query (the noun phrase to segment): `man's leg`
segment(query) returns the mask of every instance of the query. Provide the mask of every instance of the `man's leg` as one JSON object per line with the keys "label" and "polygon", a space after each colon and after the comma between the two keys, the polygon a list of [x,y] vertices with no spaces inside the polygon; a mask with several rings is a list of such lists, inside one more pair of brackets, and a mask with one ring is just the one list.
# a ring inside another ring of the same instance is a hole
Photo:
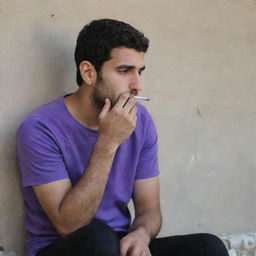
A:
{"label": "man's leg", "polygon": [[188,235],[174,236],[159,238],[152,240],[149,247],[151,252],[152,256],[228,256],[227,250],[224,244],[218,237],[211,234],[207,234],[201,233],[203,234],[192,234]]}
{"label": "man's leg", "polygon": [[37,254],[37,256],[54,256],[58,255],[65,256],[111,256],[120,256],[119,239],[115,232],[112,231],[110,227],[100,221],[94,220],[88,225],[79,229],[76,231],[64,237],[59,239],[52,244],[40,250]]}

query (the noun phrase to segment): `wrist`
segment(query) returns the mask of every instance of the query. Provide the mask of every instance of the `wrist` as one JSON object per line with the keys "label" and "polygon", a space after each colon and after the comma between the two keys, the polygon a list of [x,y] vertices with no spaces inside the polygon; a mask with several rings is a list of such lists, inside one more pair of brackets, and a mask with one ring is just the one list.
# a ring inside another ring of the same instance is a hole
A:
{"label": "wrist", "polygon": [[112,141],[107,137],[103,135],[99,135],[98,140],[97,138],[96,146],[101,149],[105,151],[111,152],[115,152],[117,149],[119,145],[116,143],[115,143]]}
{"label": "wrist", "polygon": [[144,227],[141,226],[137,228],[132,231],[135,232],[139,234],[140,236],[144,238],[147,244],[149,244],[149,243],[151,239],[150,235],[149,235]]}

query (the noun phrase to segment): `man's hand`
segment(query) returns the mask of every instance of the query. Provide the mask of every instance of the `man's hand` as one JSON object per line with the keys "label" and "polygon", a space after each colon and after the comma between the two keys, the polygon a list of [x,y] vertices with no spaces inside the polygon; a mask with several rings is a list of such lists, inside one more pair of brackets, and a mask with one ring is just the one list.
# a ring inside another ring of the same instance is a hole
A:
{"label": "man's hand", "polygon": [[99,129],[100,137],[104,139],[107,144],[112,144],[118,146],[125,140],[129,137],[135,128],[137,119],[136,114],[137,110],[135,105],[136,101],[134,98],[130,98],[131,95],[129,91],[121,95],[116,103],[111,110],[111,104],[109,99],[106,99],[106,102],[99,116]]}
{"label": "man's hand", "polygon": [[148,245],[150,241],[150,239],[146,234],[145,232],[138,230],[137,230],[127,234],[126,236],[121,239],[120,244],[120,248],[121,256],[151,256],[151,254]]}

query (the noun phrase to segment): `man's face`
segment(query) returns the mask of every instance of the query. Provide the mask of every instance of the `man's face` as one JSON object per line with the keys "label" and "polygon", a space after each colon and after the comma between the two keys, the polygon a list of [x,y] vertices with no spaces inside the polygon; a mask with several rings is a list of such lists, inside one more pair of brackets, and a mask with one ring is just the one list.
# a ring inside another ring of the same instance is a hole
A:
{"label": "man's face", "polygon": [[136,92],[141,91],[141,76],[142,72],[145,68],[144,61],[144,52],[139,52],[133,49],[128,48],[124,47],[114,48],[111,52],[111,59],[103,63],[100,74],[99,74],[95,85],[94,90],[92,95],[93,101],[100,109],[104,106],[105,102],[105,98],[109,98],[113,106],[116,102],[121,94],[128,91],[135,90]]}

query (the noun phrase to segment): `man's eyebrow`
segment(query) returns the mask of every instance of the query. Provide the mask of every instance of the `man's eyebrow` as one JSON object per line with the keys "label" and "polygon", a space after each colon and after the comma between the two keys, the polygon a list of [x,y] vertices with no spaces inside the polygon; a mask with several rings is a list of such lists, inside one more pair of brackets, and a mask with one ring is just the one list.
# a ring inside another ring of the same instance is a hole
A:
{"label": "man's eyebrow", "polygon": [[[116,69],[131,69],[136,68],[136,66],[123,64],[118,66],[117,65]],[[146,68],[144,65],[141,69],[140,67],[140,71],[146,70],[144,69]]]}

